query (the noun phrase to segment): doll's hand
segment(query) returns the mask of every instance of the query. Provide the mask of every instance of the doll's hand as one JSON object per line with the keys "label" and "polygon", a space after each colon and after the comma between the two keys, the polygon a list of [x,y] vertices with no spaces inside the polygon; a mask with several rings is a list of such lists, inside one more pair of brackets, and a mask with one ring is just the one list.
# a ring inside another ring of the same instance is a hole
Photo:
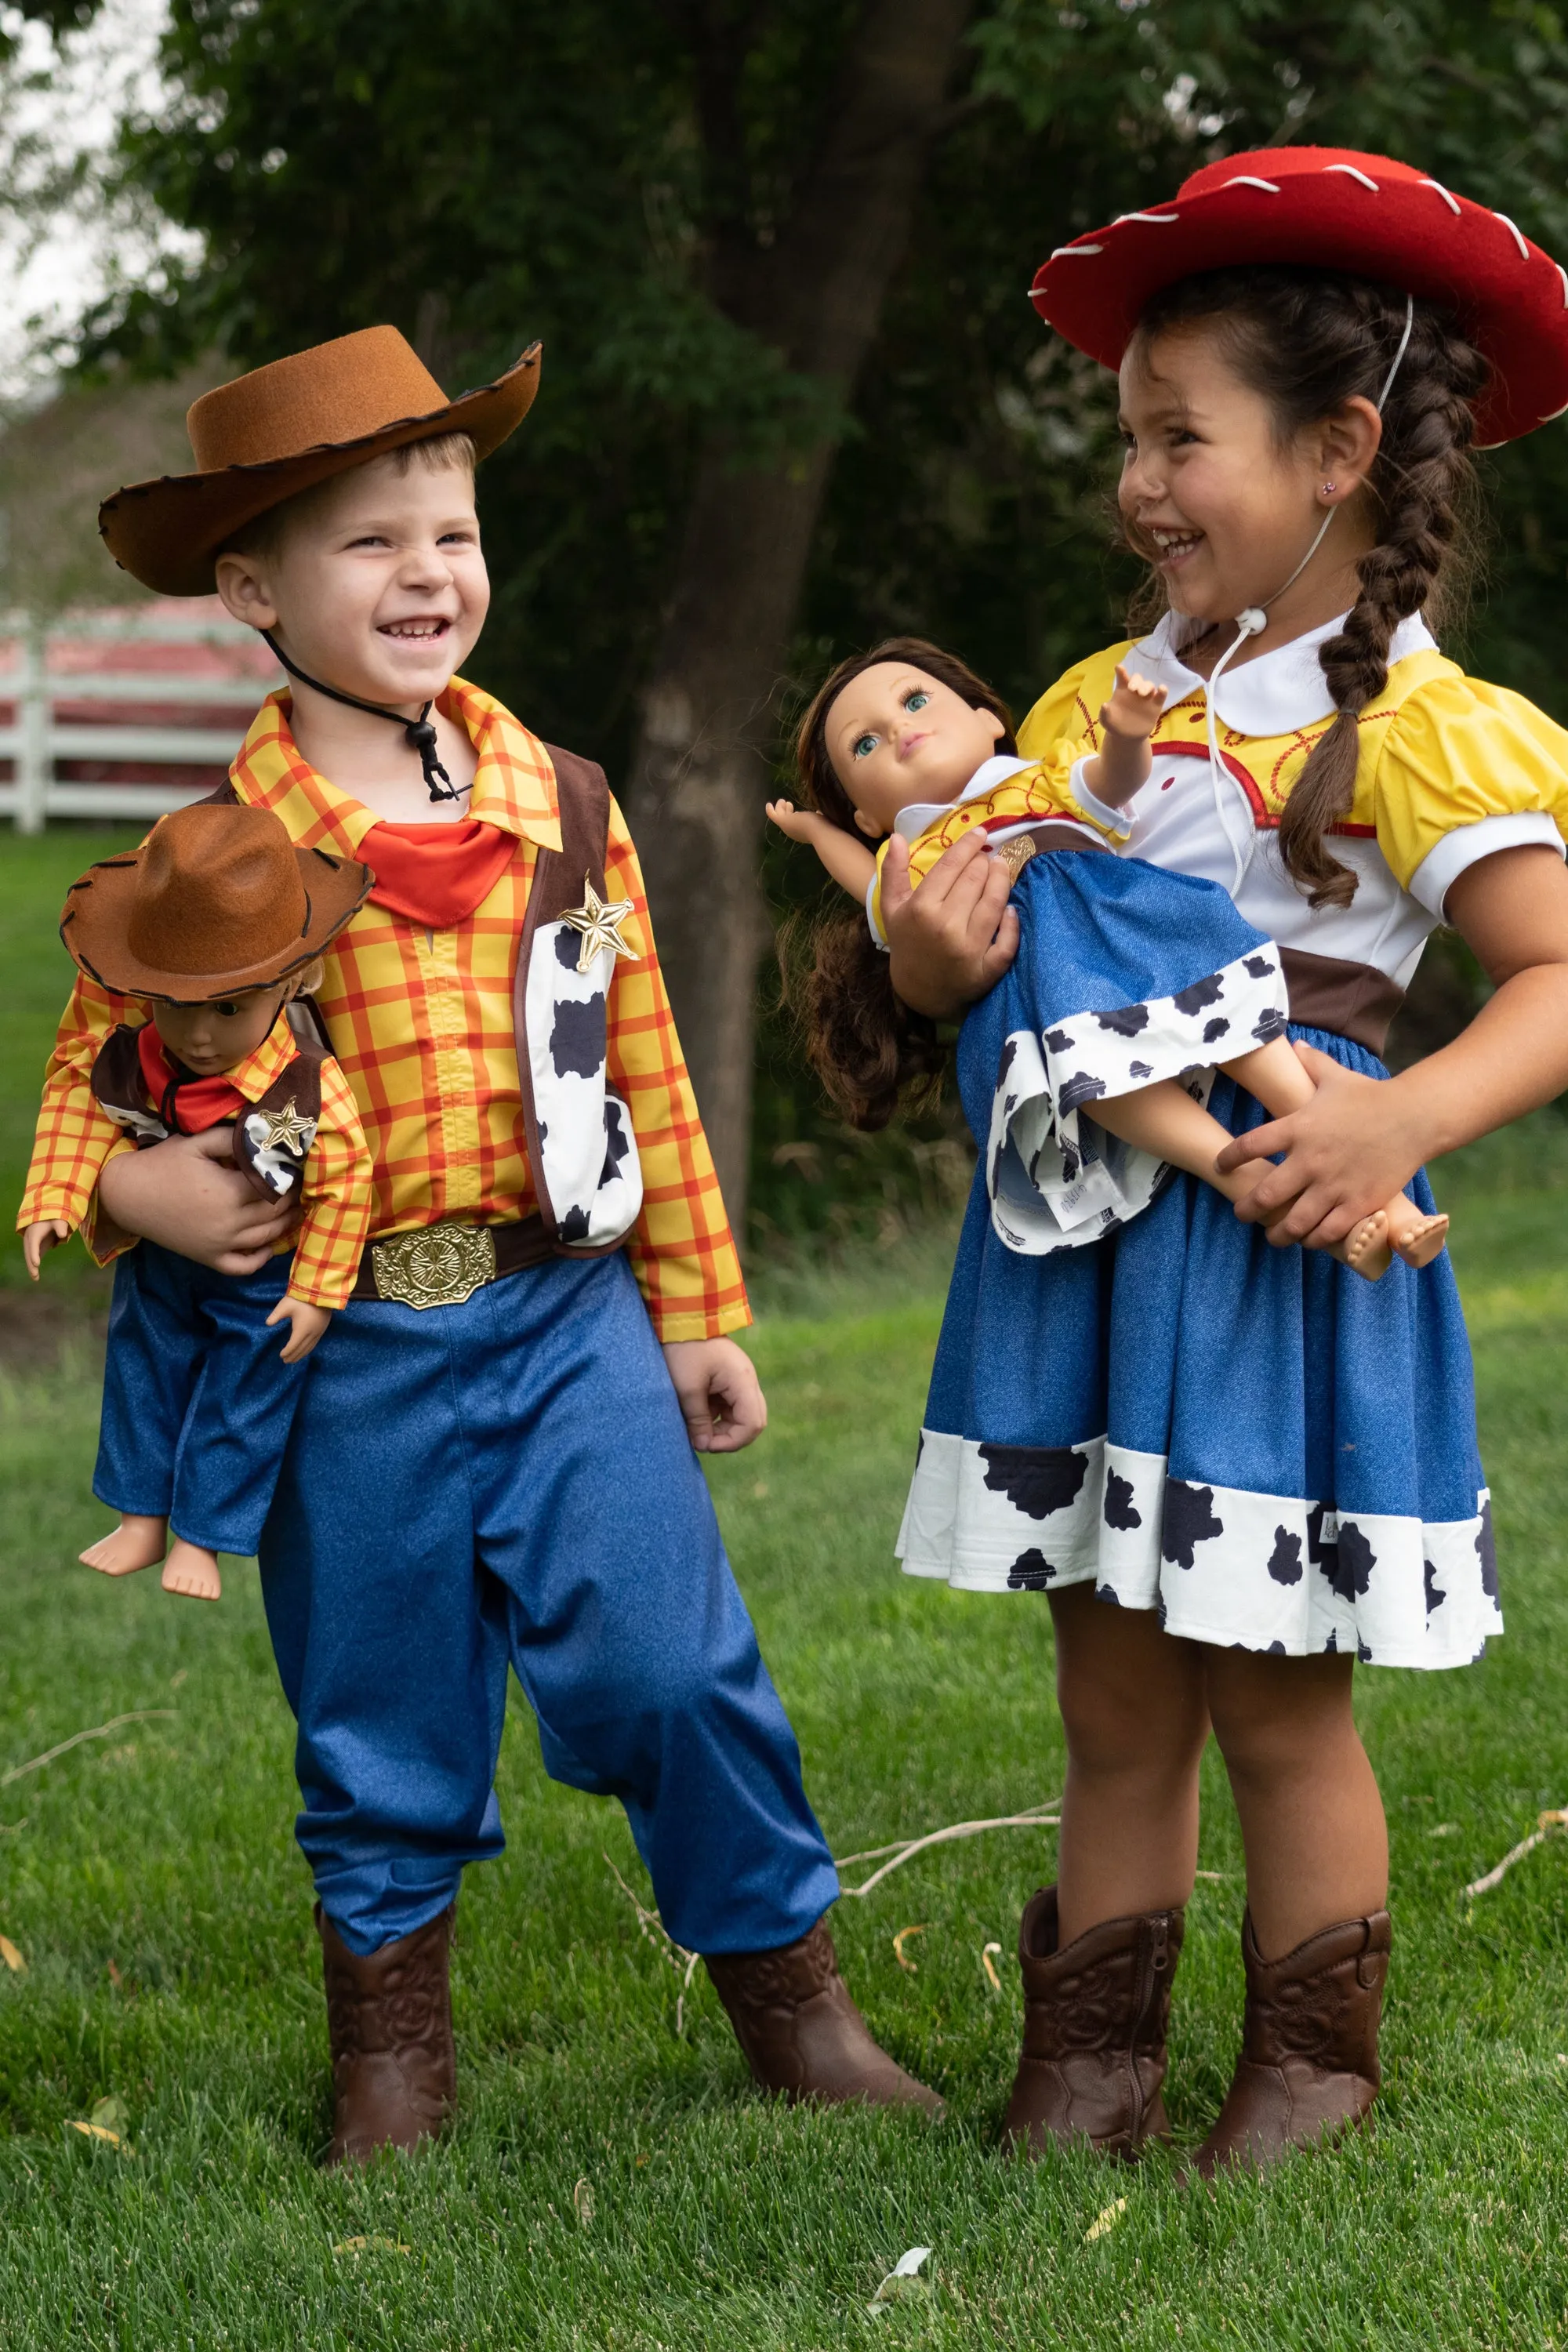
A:
{"label": "doll's hand", "polygon": [[291,1325],[291,1336],[280,1352],[281,1361],[289,1364],[300,1361],[310,1352],[328,1328],[332,1311],[287,1294],[266,1318],[268,1328],[286,1320]]}
{"label": "doll's hand", "polygon": [[765,803],[765,814],[770,822],[795,842],[813,846],[826,822],[818,812],[796,809],[790,800],[781,798]]}
{"label": "doll's hand", "polygon": [[1112,734],[1138,740],[1146,740],[1152,733],[1167,700],[1166,689],[1118,664],[1113,692],[1100,712],[1100,725]]}
{"label": "doll's hand", "polygon": [[1270,1244],[1324,1247],[1346,1238],[1361,1221],[1399,1193],[1421,1163],[1425,1151],[1398,1079],[1380,1081],[1349,1070],[1319,1050],[1298,1043],[1294,1049],[1317,1087],[1313,1100],[1300,1110],[1249,1131],[1221,1150],[1216,1164],[1223,1172],[1284,1152],[1283,1164],[1268,1170],[1235,1212],[1245,1222],[1263,1222]]}
{"label": "doll's hand", "polygon": [[767,1423],[767,1407],[753,1364],[735,1341],[720,1337],[714,1339],[664,1342],[664,1355],[695,1452],[728,1453],[741,1450],[761,1434]]}
{"label": "doll's hand", "polygon": [[983,835],[975,829],[965,834],[943,854],[917,888],[909,879],[909,845],[896,834],[889,842],[881,871],[881,916],[890,951],[890,976],[896,994],[914,1010],[936,1020],[958,1019],[972,1003],[985,994],[1014,960],[1019,942],[1019,918],[1007,904],[1013,879],[1004,861],[988,855]]}
{"label": "doll's hand", "polygon": [[225,1275],[249,1275],[266,1265],[274,1244],[288,1237],[298,1223],[298,1205],[264,1202],[232,1163],[230,1137],[225,1129],[216,1128],[194,1136],[176,1136],[147,1150],[120,1153],[107,1161],[99,1182],[99,1204],[109,1220],[128,1236],[144,1238]]}
{"label": "doll's hand", "polygon": [[68,1239],[71,1229],[66,1220],[56,1219],[34,1223],[25,1230],[23,1240],[24,1259],[29,1277],[34,1283],[38,1282],[42,1257],[47,1251]]}

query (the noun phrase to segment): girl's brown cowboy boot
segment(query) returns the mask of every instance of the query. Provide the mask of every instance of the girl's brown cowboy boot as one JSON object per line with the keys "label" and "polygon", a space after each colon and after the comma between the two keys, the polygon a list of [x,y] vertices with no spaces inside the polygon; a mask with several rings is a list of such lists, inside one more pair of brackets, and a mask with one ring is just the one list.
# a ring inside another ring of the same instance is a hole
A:
{"label": "girl's brown cowboy boot", "polygon": [[1149,2138],[1169,2137],[1163,2098],[1171,1988],[1185,1927],[1180,1907],[1100,1923],[1058,1951],[1057,1889],[1039,1889],[1024,1910],[1019,1934],[1019,1957],[1026,1998],[1024,2048],[1005,2124],[1005,2143],[1016,2152],[1037,2159],[1051,2143],[1086,2142],[1100,2152],[1131,2159]]}
{"label": "girl's brown cowboy boot", "polygon": [[364,2163],[381,2147],[410,2148],[440,2131],[455,2107],[456,2087],[447,1957],[456,1905],[419,1929],[362,1958],[349,1949],[318,1904],[315,1915],[322,1947],[335,2101],[334,2127],[327,2164]]}
{"label": "girl's brown cowboy boot", "polygon": [[795,2102],[847,2103],[917,2107],[934,2115],[942,2105],[938,2095],[902,2069],[873,2039],[839,1972],[830,1931],[820,1919],[805,1937],[782,1948],[753,1953],[705,1956],[705,1964],[758,2084]]}
{"label": "girl's brown cowboy boot", "polygon": [[1258,1948],[1249,1911],[1243,1920],[1243,1950],[1247,1984],[1243,2049],[1219,2118],[1194,2160],[1193,2170],[1205,2179],[1226,2165],[1266,2167],[1295,2147],[1314,2144],[1363,2121],[1381,2084],[1378,2042],[1383,1994],[1391,1951],[1391,1922],[1386,1910],[1323,1929],[1276,1962],[1265,1963]]}

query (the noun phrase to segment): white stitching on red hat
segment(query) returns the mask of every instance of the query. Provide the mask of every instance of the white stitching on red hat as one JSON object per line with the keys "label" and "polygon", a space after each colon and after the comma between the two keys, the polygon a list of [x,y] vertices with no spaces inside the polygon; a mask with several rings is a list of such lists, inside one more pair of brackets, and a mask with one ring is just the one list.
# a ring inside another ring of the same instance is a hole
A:
{"label": "white stitching on red hat", "polygon": [[1118,215],[1115,225],[1119,226],[1123,223],[1132,221],[1165,224],[1173,224],[1179,222],[1180,216],[1175,211],[1168,213],[1135,211]]}
{"label": "white stitching on red hat", "polygon": [[1324,173],[1338,173],[1352,177],[1372,193],[1380,193],[1378,184],[1356,167],[1348,163],[1339,163],[1321,167]]}
{"label": "white stitching on red hat", "polygon": [[1233,176],[1225,183],[1224,186],[1247,185],[1273,194],[1280,193],[1279,185],[1256,175],[1242,174]]}
{"label": "white stitching on red hat", "polygon": [[1530,257],[1530,248],[1524,236],[1511,219],[1499,212],[1494,212],[1494,215],[1511,234],[1518,247],[1521,257],[1528,260]]}
{"label": "white stitching on red hat", "polygon": [[1447,188],[1434,179],[1428,178],[1421,178],[1416,184],[1433,189],[1441,195],[1452,213],[1458,217],[1460,214],[1461,208],[1459,203]]}
{"label": "white stitching on red hat", "polygon": [[1081,256],[1088,257],[1100,254],[1103,248],[1098,244],[1074,244],[1052,250],[1049,259],[1053,260],[1065,256]]}

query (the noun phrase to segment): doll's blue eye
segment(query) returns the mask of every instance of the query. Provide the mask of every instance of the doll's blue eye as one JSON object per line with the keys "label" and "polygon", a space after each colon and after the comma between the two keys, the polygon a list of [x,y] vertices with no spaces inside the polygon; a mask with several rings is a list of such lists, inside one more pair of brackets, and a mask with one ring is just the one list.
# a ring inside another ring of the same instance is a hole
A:
{"label": "doll's blue eye", "polygon": [[904,699],[904,707],[907,711],[913,712],[923,709],[930,700],[929,693],[923,689],[913,689]]}
{"label": "doll's blue eye", "polygon": [[852,758],[858,759],[868,755],[876,747],[878,739],[873,733],[866,733],[856,740],[852,748]]}

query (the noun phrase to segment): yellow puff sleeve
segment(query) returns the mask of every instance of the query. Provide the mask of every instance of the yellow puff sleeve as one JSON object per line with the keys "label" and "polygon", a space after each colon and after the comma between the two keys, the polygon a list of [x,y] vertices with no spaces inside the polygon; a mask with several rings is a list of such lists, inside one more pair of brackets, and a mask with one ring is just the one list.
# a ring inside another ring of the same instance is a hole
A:
{"label": "yellow puff sleeve", "polygon": [[1537,842],[1561,849],[1568,830],[1568,733],[1518,693],[1468,677],[1446,664],[1442,673],[1424,683],[1402,703],[1384,737],[1375,777],[1373,814],[1379,845],[1398,882],[1440,919],[1451,884],[1472,864],[1502,849]]}

